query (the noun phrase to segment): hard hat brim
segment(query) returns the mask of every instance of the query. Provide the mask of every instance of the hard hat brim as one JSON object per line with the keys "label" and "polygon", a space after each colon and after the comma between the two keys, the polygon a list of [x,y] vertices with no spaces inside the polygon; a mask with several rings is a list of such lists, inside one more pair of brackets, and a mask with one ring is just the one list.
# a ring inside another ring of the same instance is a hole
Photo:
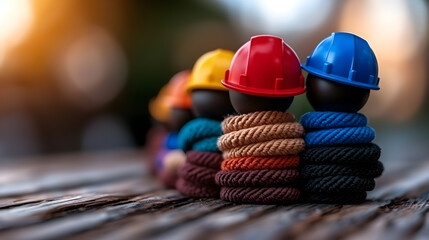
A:
{"label": "hard hat brim", "polygon": [[311,67],[304,65],[306,64],[301,64],[301,68],[311,74],[319,77],[339,83],[343,84],[360,88],[375,90],[380,90],[380,87],[377,85],[363,83],[355,81],[352,81],[347,78],[342,77],[330,74],[328,74],[318,69]]}
{"label": "hard hat brim", "polygon": [[213,84],[207,84],[197,83],[193,83],[189,85],[188,85],[186,89],[186,90],[190,95],[193,90],[215,90],[224,91],[228,91],[228,89],[221,85]]}
{"label": "hard hat brim", "polygon": [[223,86],[224,86],[229,89],[242,93],[256,96],[269,97],[291,97],[296,96],[302,94],[306,91],[305,87],[301,87],[292,89],[282,90],[257,89],[255,88],[245,87],[245,88],[235,84],[227,83],[226,81],[222,80],[221,82]]}
{"label": "hard hat brim", "polygon": [[155,99],[150,100],[149,105],[149,112],[152,117],[153,118],[158,121],[161,122],[167,122],[170,117],[171,109],[169,105],[164,103],[164,104],[160,102],[160,100],[155,98]]}

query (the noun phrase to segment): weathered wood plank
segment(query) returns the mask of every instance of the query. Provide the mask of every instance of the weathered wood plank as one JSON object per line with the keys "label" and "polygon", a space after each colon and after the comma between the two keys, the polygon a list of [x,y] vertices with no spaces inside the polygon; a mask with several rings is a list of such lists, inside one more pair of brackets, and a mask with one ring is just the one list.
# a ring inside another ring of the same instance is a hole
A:
{"label": "weathered wood plank", "polygon": [[[182,201],[186,199],[182,196],[178,195],[176,191],[165,191],[161,192],[155,192],[131,198],[126,200],[122,199],[118,202],[117,198],[112,201],[104,198],[100,200],[109,203],[94,209],[85,205],[80,207],[79,205],[72,209],[78,209],[81,207],[88,209],[83,209],[77,214],[67,214],[66,211],[64,217],[51,221],[42,222],[36,225],[32,225],[18,229],[6,231],[1,235],[6,239],[51,239],[60,238],[67,236],[97,227],[109,221],[115,220],[127,215],[138,212],[143,213],[141,212],[153,211],[157,209],[165,207],[177,201]],[[94,201],[91,205],[95,203]]]}
{"label": "weathered wood plank", "polygon": [[[95,237],[101,237],[104,239],[117,239],[121,238],[132,239],[136,238],[140,239],[144,239],[171,231],[177,228],[182,228],[182,225],[192,222],[199,221],[200,218],[213,213],[221,209],[228,208],[232,204],[224,201],[211,199],[205,200],[190,200],[186,202],[181,206],[177,205],[166,208],[147,214],[141,214],[125,218],[108,224],[92,231],[83,234],[79,234],[72,237],[69,239],[79,239],[84,238],[91,239]],[[112,226],[123,226],[120,228],[115,228]]]}
{"label": "weathered wood plank", "polygon": [[[305,219],[311,222],[323,215],[338,211],[338,206],[324,205],[300,204],[295,204],[290,206],[283,206],[275,208],[258,217],[249,220],[221,230],[209,237],[209,239],[274,239],[282,235],[298,222],[302,221]],[[200,235],[195,238],[201,237],[204,235]]]}
{"label": "weathered wood plank", "polygon": [[194,200],[185,197],[173,190],[164,190],[158,182],[149,176],[144,168],[142,152],[56,156],[48,157],[45,161],[23,160],[8,164],[2,163],[0,170],[0,239],[53,239],[57,238],[78,239],[202,239],[348,239],[406,239],[414,237],[426,240],[429,233],[428,213],[429,209],[429,162],[425,161],[428,157],[420,153],[409,165],[398,164],[396,160],[391,162],[385,161],[386,172],[377,182],[377,188],[369,194],[369,201],[355,205],[332,205],[298,204],[286,206],[258,205],[239,205],[215,199]]}
{"label": "weathered wood plank", "polygon": [[122,154],[114,154],[101,160],[101,156],[86,159],[85,156],[81,159],[72,158],[67,156],[58,158],[56,163],[49,159],[38,163],[33,161],[24,165],[15,165],[8,167],[0,168],[0,197],[19,196],[45,191],[60,190],[64,190],[70,188],[83,186],[111,181],[147,176],[147,172],[143,163],[143,159],[136,158],[136,155]]}
{"label": "weathered wood plank", "polygon": [[166,239],[172,236],[176,239],[198,239],[205,238],[223,229],[232,227],[237,224],[246,223],[250,220],[271,211],[276,208],[276,206],[270,205],[244,205],[235,205],[231,207],[219,210],[211,214],[202,217],[196,221],[189,222],[182,224],[180,228],[176,228],[171,231],[161,233],[155,236],[150,236],[147,238],[144,234],[135,236],[130,239]]}
{"label": "weathered wood plank", "polygon": [[[102,187],[98,189],[99,193],[91,192],[74,191],[65,193],[61,196],[58,194],[47,197],[42,201],[6,208],[0,210],[0,230],[24,226],[80,212],[83,212],[105,207],[123,201],[128,201],[134,197],[150,192],[152,192],[160,186],[154,185],[156,186],[147,185],[139,187],[137,184],[141,185],[141,181],[135,182],[127,182],[128,187],[134,186],[135,188],[131,191],[124,193],[122,188],[125,184],[121,184],[112,186],[103,186],[105,190],[101,191]],[[113,194],[114,189],[118,190]]]}
{"label": "weathered wood plank", "polygon": [[[398,198],[412,198],[417,196],[429,188],[429,161],[426,162],[414,164],[414,168],[410,169],[406,172],[403,168],[401,175],[396,171],[388,172],[379,179],[383,181],[381,185],[377,180],[377,186],[375,190],[369,193],[369,198],[376,199],[384,199],[388,200]],[[384,177],[390,179],[389,181],[384,181]],[[399,176],[396,179],[395,176]]]}

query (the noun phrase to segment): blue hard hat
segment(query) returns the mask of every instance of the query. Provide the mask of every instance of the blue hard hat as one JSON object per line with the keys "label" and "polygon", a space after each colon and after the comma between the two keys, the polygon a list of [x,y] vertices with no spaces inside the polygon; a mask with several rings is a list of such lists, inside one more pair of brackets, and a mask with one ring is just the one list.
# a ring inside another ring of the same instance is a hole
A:
{"label": "blue hard hat", "polygon": [[378,64],[374,53],[367,42],[363,39],[351,33],[335,32],[328,37],[321,41],[316,47],[311,55],[307,57],[306,62],[300,66],[309,73],[320,77],[340,83],[361,88],[379,90]]}

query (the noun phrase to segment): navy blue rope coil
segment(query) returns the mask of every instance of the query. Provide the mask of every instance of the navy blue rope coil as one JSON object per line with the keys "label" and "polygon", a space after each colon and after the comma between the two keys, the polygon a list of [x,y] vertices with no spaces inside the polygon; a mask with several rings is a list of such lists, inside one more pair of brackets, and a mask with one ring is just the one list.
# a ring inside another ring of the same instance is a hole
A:
{"label": "navy blue rope coil", "polygon": [[375,181],[372,179],[362,177],[354,176],[327,176],[329,177],[315,178],[307,180],[304,186],[307,192],[324,193],[336,193],[349,192],[368,191],[373,190],[375,186]]}
{"label": "navy blue rope coil", "polygon": [[178,138],[178,144],[181,149],[185,152],[192,150],[207,152],[219,152],[219,149],[217,147],[217,138],[222,135],[221,122],[214,120],[202,118],[198,118],[189,122],[183,126],[179,133]]}
{"label": "navy blue rope coil", "polygon": [[379,157],[380,159],[381,150],[379,146],[373,143],[367,143],[369,144],[348,145],[321,147],[306,148],[303,152],[300,153],[300,160],[302,165],[311,164],[330,164],[353,165],[361,165],[372,164],[378,161]]}
{"label": "navy blue rope coil", "polygon": [[359,166],[354,166],[332,165],[305,165],[301,167],[300,172],[302,179],[308,179],[324,177],[333,176],[358,176],[368,178],[372,178],[379,177],[382,173],[384,169],[383,165],[379,160],[375,164]]}

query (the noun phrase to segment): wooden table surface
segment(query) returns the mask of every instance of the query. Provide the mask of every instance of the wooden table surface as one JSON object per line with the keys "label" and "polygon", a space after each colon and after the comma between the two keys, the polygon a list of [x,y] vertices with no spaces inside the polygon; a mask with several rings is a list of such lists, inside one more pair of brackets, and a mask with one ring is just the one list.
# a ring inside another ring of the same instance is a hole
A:
{"label": "wooden table surface", "polygon": [[[351,205],[295,204],[286,206],[235,204],[215,199],[204,199],[194,200],[183,196],[174,190],[165,190],[147,172],[143,163],[144,153],[139,151],[63,155],[22,159],[0,163],[0,239],[104,239],[244,239],[407,239],[429,239],[429,161],[425,161],[429,152],[427,142],[417,147],[419,152],[398,150],[402,155],[398,161],[383,159],[386,169],[384,175],[378,179],[376,189],[369,193],[369,200],[363,204]],[[396,153],[385,153],[385,157],[394,157]]]}

